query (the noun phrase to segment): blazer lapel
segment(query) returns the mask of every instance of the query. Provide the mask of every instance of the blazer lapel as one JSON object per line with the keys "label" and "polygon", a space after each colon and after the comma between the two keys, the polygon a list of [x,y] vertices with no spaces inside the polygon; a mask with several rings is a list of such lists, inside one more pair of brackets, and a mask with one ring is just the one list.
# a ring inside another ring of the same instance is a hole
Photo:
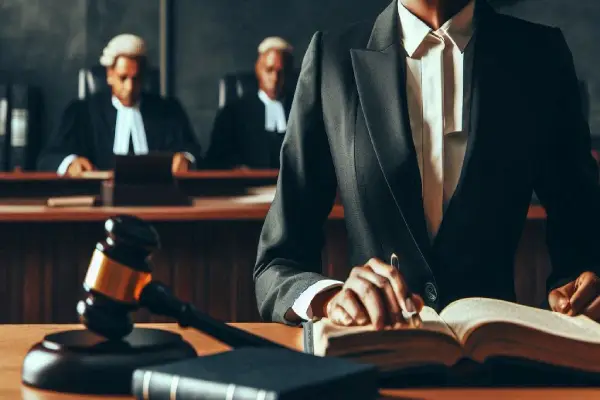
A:
{"label": "blazer lapel", "polygon": [[463,114],[463,126],[467,131],[467,144],[464,158],[456,189],[447,206],[434,242],[438,242],[443,236],[443,232],[453,220],[452,215],[459,209],[460,198],[464,191],[463,187],[467,177],[478,172],[476,168],[472,168],[473,154],[477,151],[480,141],[484,139],[483,134],[487,129],[482,126],[481,113],[483,104],[482,87],[488,79],[494,79],[493,75],[502,61],[496,58],[499,50],[498,44],[494,43],[494,10],[484,1],[476,0],[474,17],[475,34],[465,50],[464,59],[465,70],[463,74],[465,84]]}
{"label": "blazer lapel", "polygon": [[406,71],[405,58],[398,40],[399,36],[397,10],[397,0],[395,0],[377,19],[366,49],[351,49],[352,63],[358,91],[359,102],[363,112],[368,132],[377,157],[378,162],[400,213],[418,247],[423,250],[429,247],[422,201],[422,185],[409,121],[405,82]]}

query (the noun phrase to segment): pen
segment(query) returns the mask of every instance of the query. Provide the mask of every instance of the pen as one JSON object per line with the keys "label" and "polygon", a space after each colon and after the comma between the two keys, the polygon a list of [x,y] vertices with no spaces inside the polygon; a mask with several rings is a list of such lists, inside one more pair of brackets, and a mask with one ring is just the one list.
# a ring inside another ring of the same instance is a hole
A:
{"label": "pen", "polygon": [[[422,323],[421,319],[418,312],[409,312],[406,310],[402,310],[408,317],[408,321],[411,327],[420,327]],[[399,260],[396,254],[392,252],[391,258],[390,265],[394,267],[399,272]],[[407,293],[407,298],[410,298],[411,296],[410,292]]]}

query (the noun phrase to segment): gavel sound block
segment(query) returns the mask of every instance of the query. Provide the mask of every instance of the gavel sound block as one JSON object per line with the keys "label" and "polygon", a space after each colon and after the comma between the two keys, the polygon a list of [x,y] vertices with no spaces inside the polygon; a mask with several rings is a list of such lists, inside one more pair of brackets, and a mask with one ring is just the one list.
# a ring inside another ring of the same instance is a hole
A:
{"label": "gavel sound block", "polygon": [[97,243],[83,284],[87,297],[78,303],[76,309],[80,320],[86,329],[70,330],[48,335],[30,349],[22,364],[22,383],[35,388],[68,393],[93,394],[130,394],[132,374],[135,369],[147,366],[167,363],[197,356],[195,349],[178,334],[167,331],[134,327],[130,313],[139,308],[145,308],[154,313],[175,319],[181,327],[192,327],[210,335],[232,347],[252,346],[282,348],[278,344],[230,326],[198,311],[192,305],[180,301],[162,284],[152,280],[150,259],[153,251],[160,247],[159,236],[151,225],[133,216],[118,216],[105,221],[106,239]]}

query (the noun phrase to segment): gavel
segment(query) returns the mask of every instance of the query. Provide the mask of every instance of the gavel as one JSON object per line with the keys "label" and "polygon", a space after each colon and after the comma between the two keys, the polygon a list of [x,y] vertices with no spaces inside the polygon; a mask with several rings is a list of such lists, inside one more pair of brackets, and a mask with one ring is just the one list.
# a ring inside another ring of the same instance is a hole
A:
{"label": "gavel", "polygon": [[134,325],[131,314],[140,308],[144,308],[155,314],[172,318],[183,328],[192,327],[215,338],[232,347],[270,347],[283,348],[284,346],[231,326],[197,310],[192,304],[184,302],[175,297],[166,285],[152,279],[151,256],[160,246],[159,236],[152,225],[134,216],[126,215],[119,215],[108,219],[105,223],[106,238],[96,244],[83,284],[87,297],[77,303],[77,311],[80,322],[89,330],[109,340],[120,340],[132,332]]}

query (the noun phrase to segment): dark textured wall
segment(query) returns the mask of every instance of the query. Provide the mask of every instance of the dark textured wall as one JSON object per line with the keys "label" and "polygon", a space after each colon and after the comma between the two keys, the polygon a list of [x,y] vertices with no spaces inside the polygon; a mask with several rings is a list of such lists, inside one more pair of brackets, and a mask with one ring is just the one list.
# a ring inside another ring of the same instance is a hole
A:
{"label": "dark textured wall", "polygon": [[208,136],[218,104],[218,79],[225,73],[240,70],[253,69],[256,56],[256,49],[261,40],[267,36],[276,35],[284,37],[294,45],[296,50],[296,63],[298,67],[312,35],[317,30],[333,29],[344,26],[351,22],[375,16],[388,5],[389,0],[284,0],[221,0],[217,1],[175,0],[174,14],[175,24],[175,91],[188,111],[198,135],[205,149],[209,140]]}
{"label": "dark textured wall", "polygon": [[159,0],[0,0],[0,76],[30,83],[39,87],[42,93],[44,105],[44,113],[43,133],[46,138],[58,122],[62,111],[68,102],[77,96],[77,73],[79,69],[91,63],[96,63],[106,42],[114,35],[124,32],[137,33],[147,40],[151,63],[158,63]]}
{"label": "dark textured wall", "polygon": [[0,69],[3,77],[33,84],[41,88],[44,102],[44,117],[46,130],[55,123],[58,110],[76,94],[77,70],[84,61],[86,53],[86,39],[87,33],[85,27],[86,2],[79,0],[2,0],[0,4]]}
{"label": "dark textured wall", "polygon": [[[590,111],[590,127],[593,136],[600,139],[600,75],[598,45],[597,37],[600,33],[600,0],[535,0],[507,1],[497,0],[495,8],[504,13],[520,17],[531,21],[561,28],[572,51],[579,77],[586,82],[589,91]],[[535,47],[535,42],[530,44]]]}
{"label": "dark textured wall", "polygon": [[104,47],[111,38],[121,33],[133,33],[145,39],[150,63],[154,66],[158,66],[159,60],[159,0],[85,0],[87,4],[86,26],[87,30],[87,55],[86,59],[89,64],[97,63]]}
{"label": "dark textured wall", "polygon": [[[258,43],[267,35],[282,35],[295,45],[298,65],[314,31],[338,28],[354,21],[374,17],[388,4],[389,0],[285,0],[172,0],[174,29],[173,93],[181,99],[189,114],[197,134],[206,149],[208,136],[217,107],[217,81],[226,72],[253,68]],[[136,33],[146,38],[151,62],[157,66],[159,43],[159,0],[0,0],[0,76],[18,77],[42,88],[45,106],[45,133],[55,126],[66,103],[77,96],[77,71],[83,66],[96,63],[104,45],[114,35],[124,32]],[[492,0],[493,5],[500,11],[534,21],[561,27],[573,52],[580,77],[588,83],[591,102],[591,125],[593,133],[600,136],[600,70],[597,66],[596,37],[600,30],[596,22],[600,17],[600,0]]]}
{"label": "dark textured wall", "polygon": [[[175,91],[187,109],[197,132],[205,146],[208,141],[208,134],[216,111],[218,94],[218,79],[225,72],[252,68],[256,53],[255,48],[262,38],[269,35],[280,35],[295,44],[298,65],[313,33],[317,30],[335,29],[352,22],[375,16],[388,4],[390,0],[285,0],[222,0],[218,1],[174,0],[175,32],[175,50],[174,71],[176,76]],[[596,36],[600,33],[600,27],[597,22],[600,17],[600,0],[497,0],[489,2],[500,11],[534,21],[561,27],[573,52],[580,77],[588,82],[591,98],[591,116],[590,121],[593,133],[600,135],[600,70],[597,66]]]}

